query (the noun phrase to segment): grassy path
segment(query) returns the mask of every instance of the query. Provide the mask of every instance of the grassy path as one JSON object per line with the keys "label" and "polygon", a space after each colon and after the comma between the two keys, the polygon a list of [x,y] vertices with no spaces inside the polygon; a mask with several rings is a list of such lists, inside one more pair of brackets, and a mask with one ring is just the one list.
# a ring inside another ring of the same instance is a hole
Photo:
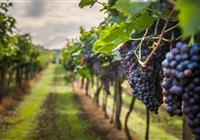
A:
{"label": "grassy path", "polygon": [[[155,115],[151,113],[150,124],[150,130],[149,139],[152,140],[181,140],[182,138],[182,122],[180,118],[176,117],[171,117],[166,113],[168,112],[164,111],[160,110],[159,114]],[[130,114],[128,125],[131,132],[132,132],[135,139],[144,139],[145,135],[146,124],[145,107],[140,101],[136,101],[134,109],[134,112]],[[125,94],[122,94],[123,103],[125,103],[122,108],[121,116],[121,120],[123,124],[124,123],[126,112],[127,114],[128,109],[127,104],[129,105],[131,101],[131,97]],[[109,96],[108,101],[107,108],[108,106],[108,111],[111,115],[112,106],[113,108],[113,102],[114,90],[115,89],[111,88],[111,96]],[[101,92],[100,97],[100,104],[102,105],[103,92]],[[93,94],[96,87],[97,86],[94,86],[93,90],[92,88]]]}
{"label": "grassy path", "polygon": [[1,134],[1,140],[22,140],[26,138],[29,134],[29,133],[35,126],[35,120],[37,116],[40,111],[40,107],[51,89],[51,85],[53,80],[54,66],[52,65],[51,64],[43,74],[41,79],[37,84],[32,87],[31,94],[26,96],[16,109],[19,115],[18,117],[13,117],[9,118],[12,123],[13,121],[13,124],[9,130],[7,130]]}
{"label": "grassy path", "polygon": [[0,132],[0,140],[99,140],[99,138],[89,131],[91,124],[85,121],[80,117],[81,113],[79,107],[75,101],[72,92],[72,87],[70,83],[65,82],[66,75],[66,71],[62,67],[58,65],[50,65],[43,75],[42,78],[33,88],[30,95],[27,95],[24,99],[16,109],[19,114],[17,117],[9,118],[14,124],[7,130],[3,132]]}

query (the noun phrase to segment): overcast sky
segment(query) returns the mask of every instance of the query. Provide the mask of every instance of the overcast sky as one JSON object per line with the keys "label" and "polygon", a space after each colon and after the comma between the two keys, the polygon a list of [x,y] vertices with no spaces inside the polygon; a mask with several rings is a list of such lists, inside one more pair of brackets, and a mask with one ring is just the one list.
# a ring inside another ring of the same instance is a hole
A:
{"label": "overcast sky", "polygon": [[79,27],[82,26],[86,27],[88,29],[91,27],[98,26],[101,21],[103,21],[105,15],[101,12],[98,11],[101,7],[97,5],[92,8],[88,8],[80,9],[78,6],[79,0],[12,0],[14,3],[14,7],[10,10],[11,15],[15,17],[17,21],[17,25],[19,33],[30,33],[35,43],[39,44],[51,49],[58,48],[62,48],[66,42],[66,38],[79,38]]}

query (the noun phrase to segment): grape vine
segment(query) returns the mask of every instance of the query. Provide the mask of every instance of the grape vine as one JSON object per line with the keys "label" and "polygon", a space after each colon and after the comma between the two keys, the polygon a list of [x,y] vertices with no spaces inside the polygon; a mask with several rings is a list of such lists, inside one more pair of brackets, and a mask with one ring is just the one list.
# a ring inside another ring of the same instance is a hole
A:
{"label": "grape vine", "polygon": [[[199,37],[200,33],[199,18],[195,15],[199,15],[199,10],[200,2],[194,0],[190,1],[176,1],[172,0],[146,1],[145,2],[126,0],[110,0],[106,2],[95,0],[81,0],[79,4],[80,8],[97,4],[103,7],[100,9],[108,15],[98,27],[92,28],[87,32],[83,27],[80,31],[80,40],[75,43],[69,44],[63,50],[66,61],[71,58],[74,65],[74,71],[87,79],[94,76],[97,80],[97,90],[95,96],[100,94],[101,88],[108,93],[110,93],[110,86],[115,85],[115,93],[120,92],[120,94],[114,94],[113,112],[116,111],[114,107],[116,104],[121,106],[121,91],[122,83],[127,80],[132,90],[132,95],[138,100],[142,101],[147,110],[147,135],[149,132],[149,111],[158,114],[159,107],[163,104],[170,116],[178,115],[179,116],[186,115],[189,119],[189,125],[198,140],[200,136],[200,130],[199,125],[200,121],[199,88],[199,55],[200,44]],[[131,139],[130,134],[127,138]],[[185,43],[176,43],[181,41]],[[118,108],[118,113],[120,112],[120,108]],[[132,103],[131,108],[134,108]],[[148,139],[148,134],[145,138]],[[118,117],[117,121],[120,122]]]}

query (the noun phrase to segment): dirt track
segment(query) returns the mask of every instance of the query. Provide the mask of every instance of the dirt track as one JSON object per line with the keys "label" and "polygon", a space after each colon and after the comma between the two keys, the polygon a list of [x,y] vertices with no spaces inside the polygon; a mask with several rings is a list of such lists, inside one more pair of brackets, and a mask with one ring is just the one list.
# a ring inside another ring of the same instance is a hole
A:
{"label": "dirt track", "polygon": [[95,105],[93,101],[89,97],[85,96],[84,92],[85,91],[80,88],[80,83],[76,82],[74,84],[74,90],[76,93],[75,98],[77,101],[77,102],[81,104],[81,108],[83,112],[84,116],[83,117],[91,122],[92,122],[93,126],[92,128],[94,132],[101,136],[102,139],[105,140],[127,140],[126,136],[124,132],[125,131],[116,130],[118,129],[114,128],[113,124],[110,123],[110,121],[105,119],[103,111]]}

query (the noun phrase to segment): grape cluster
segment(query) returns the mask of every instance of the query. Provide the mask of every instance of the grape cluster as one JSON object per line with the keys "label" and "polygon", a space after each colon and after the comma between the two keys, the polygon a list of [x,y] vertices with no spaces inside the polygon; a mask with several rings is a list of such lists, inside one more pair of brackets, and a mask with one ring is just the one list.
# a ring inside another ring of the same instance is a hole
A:
{"label": "grape cluster", "polygon": [[92,68],[93,72],[97,75],[99,75],[101,71],[101,61],[99,57],[97,56],[99,55],[96,55],[92,57]]}
{"label": "grape cluster", "polygon": [[109,92],[110,88],[110,84],[111,82],[109,78],[105,75],[101,77],[102,84],[103,86],[103,90],[107,92],[107,93],[111,93]]}
{"label": "grape cluster", "polygon": [[94,61],[93,66],[93,70],[96,75],[100,74],[100,61]]}
{"label": "grape cluster", "polygon": [[89,58],[90,59],[92,52],[92,47],[90,46],[88,46],[85,51],[84,54],[84,59],[86,62]]}
{"label": "grape cluster", "polygon": [[[135,97],[143,102],[149,110],[157,114],[159,106],[163,103],[162,96],[162,89],[160,84],[161,78],[161,69],[162,71],[161,62],[158,60],[162,60],[161,55],[162,57],[162,52],[158,50],[158,53],[154,55],[147,65],[146,67],[142,67],[138,62],[137,58],[135,57],[134,53],[137,47],[137,42],[127,42],[126,44],[122,45],[119,49],[122,59],[122,65],[126,71],[127,77],[128,75],[128,80],[130,85],[133,90],[133,94]],[[147,57],[151,51],[152,50],[148,47],[148,43],[142,45],[142,52],[141,56],[142,56],[141,60],[144,61]]]}
{"label": "grape cluster", "polygon": [[124,78],[124,74],[125,74],[124,70],[120,65],[121,62],[119,61],[111,61],[108,63],[110,64],[102,68],[101,79],[103,85],[103,89],[106,91],[109,91],[109,87],[117,80],[122,80]]}
{"label": "grape cluster", "polygon": [[170,115],[182,115],[182,113],[187,114],[189,118],[189,126],[192,128],[193,132],[196,136],[196,140],[200,140],[200,48],[198,45],[194,45],[190,47],[186,44],[182,43],[177,43],[176,47],[171,50],[170,52],[166,54],[166,59],[162,62],[163,70],[164,77],[162,85],[163,87],[163,93],[165,94],[166,98],[165,102],[167,103],[167,111],[168,111]]}
{"label": "grape cluster", "polygon": [[110,66],[109,64],[107,71],[108,75],[108,77],[110,77],[113,81],[123,79],[125,72],[122,66],[120,64],[122,63],[119,61],[113,61],[115,62],[110,62]]}
{"label": "grape cluster", "polygon": [[83,61],[86,62],[87,65],[89,69],[93,72],[94,72],[95,75],[99,75],[101,71],[101,57],[100,59],[99,54],[97,54],[93,55],[92,52],[92,47],[90,46],[88,46],[85,51],[83,57]]}

